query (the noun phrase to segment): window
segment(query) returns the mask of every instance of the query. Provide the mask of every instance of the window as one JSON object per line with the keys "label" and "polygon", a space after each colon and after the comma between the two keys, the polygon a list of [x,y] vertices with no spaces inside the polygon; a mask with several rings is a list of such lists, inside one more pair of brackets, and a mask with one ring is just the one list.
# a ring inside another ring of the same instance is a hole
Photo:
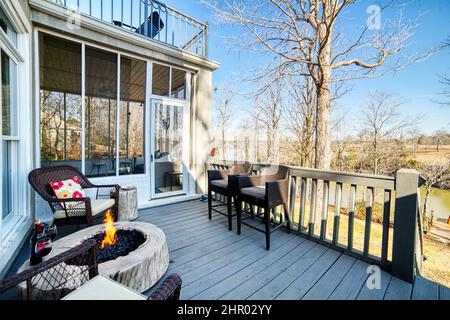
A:
{"label": "window", "polygon": [[82,45],[45,34],[40,33],[40,75],[41,159],[41,166],[51,166],[57,164],[67,164],[84,170],[86,176],[91,177],[114,176],[118,174],[134,174],[145,173],[144,136],[146,81],[147,62],[123,56],[120,59],[120,102],[118,106],[118,74],[119,66],[117,53],[85,46],[85,67],[84,118],[82,118],[83,111],[82,90]]}
{"label": "window", "polygon": [[17,33],[10,22],[2,8],[0,6],[0,27],[7,36],[16,47],[17,45]]}
{"label": "window", "polygon": [[82,151],[81,146],[82,139],[81,102],[81,45],[50,36],[40,34],[40,113],[41,163],[43,167],[58,163],[63,163],[76,167],[81,170]]}
{"label": "window", "polygon": [[154,63],[153,65],[152,78],[152,93],[155,95],[164,96],[168,96],[169,94],[169,80],[170,68],[167,66],[160,65]]}
{"label": "window", "polygon": [[2,176],[2,217],[3,219],[10,215],[14,211],[13,204],[13,190],[15,183],[15,177],[13,176],[14,162],[17,157],[14,156],[17,142],[17,129],[16,114],[17,106],[16,99],[17,85],[16,72],[17,66],[3,50],[1,50],[1,60],[0,65],[1,71],[2,97],[1,101],[2,105]]}
{"label": "window", "polygon": [[172,72],[171,91],[171,97],[173,98],[182,99],[186,99],[186,72],[178,69],[172,68]]}
{"label": "window", "polygon": [[[153,65],[152,82],[152,95],[165,96],[178,99],[186,99],[186,71],[154,63]],[[170,89],[170,96],[169,93],[169,87]]]}
{"label": "window", "polygon": [[88,177],[116,175],[116,129],[117,107],[117,54],[88,47],[86,49],[86,76],[85,129],[85,172]]}
{"label": "window", "polygon": [[120,78],[121,82],[120,87],[121,100],[120,102],[119,151],[119,174],[140,173],[145,173],[144,158],[144,132],[145,116],[144,112],[146,85],[146,62],[126,57],[121,57],[121,74]]}

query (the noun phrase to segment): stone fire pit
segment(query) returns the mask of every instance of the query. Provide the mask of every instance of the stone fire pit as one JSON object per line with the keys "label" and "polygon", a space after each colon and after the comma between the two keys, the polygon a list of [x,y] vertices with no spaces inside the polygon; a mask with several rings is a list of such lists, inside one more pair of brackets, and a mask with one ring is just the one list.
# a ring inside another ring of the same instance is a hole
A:
{"label": "stone fire pit", "polygon": [[[117,230],[127,230],[140,232],[144,237],[144,242],[136,249],[130,252],[126,256],[121,256],[113,260],[106,261],[98,265],[99,274],[110,278],[118,282],[139,292],[144,292],[153,286],[162,276],[167,270],[169,263],[169,254],[166,239],[162,230],[151,224],[140,222],[128,222],[125,221],[113,223]],[[80,244],[84,241],[94,237],[99,234],[105,231],[104,225],[97,225],[79,231],[54,242],[52,252],[46,259],[54,256]],[[28,260],[20,269],[20,271],[29,267]]]}

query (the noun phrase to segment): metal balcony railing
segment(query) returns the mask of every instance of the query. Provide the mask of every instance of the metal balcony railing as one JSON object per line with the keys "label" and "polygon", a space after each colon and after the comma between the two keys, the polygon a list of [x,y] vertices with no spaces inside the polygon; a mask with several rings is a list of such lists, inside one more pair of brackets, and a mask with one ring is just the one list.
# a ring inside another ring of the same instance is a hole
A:
{"label": "metal balcony railing", "polygon": [[166,44],[198,55],[204,57],[208,57],[208,25],[190,17],[156,0],[48,0],[102,20],[117,26]]}

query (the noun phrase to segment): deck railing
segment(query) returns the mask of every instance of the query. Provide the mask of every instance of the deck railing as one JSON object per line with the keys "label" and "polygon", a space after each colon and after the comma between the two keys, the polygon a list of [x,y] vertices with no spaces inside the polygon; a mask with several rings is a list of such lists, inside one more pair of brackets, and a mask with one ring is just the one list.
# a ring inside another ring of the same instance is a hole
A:
{"label": "deck railing", "polygon": [[48,0],[78,11],[90,16],[94,17],[117,26],[172,46],[198,55],[204,57],[208,57],[208,25],[193,18],[156,0]]}
{"label": "deck railing", "polygon": [[[289,204],[289,215],[294,228],[298,234],[325,245],[347,253],[367,262],[378,265],[406,281],[412,282],[415,275],[420,272],[423,253],[420,228],[421,224],[418,187],[420,186],[421,180],[417,171],[403,169],[398,171],[395,177],[328,171],[296,167],[290,167]],[[209,163],[211,169],[227,169],[234,163],[219,161]],[[274,212],[274,221],[281,219],[281,212]],[[264,165],[258,164],[253,166],[257,173],[259,167]],[[256,208],[255,212],[261,209]]]}

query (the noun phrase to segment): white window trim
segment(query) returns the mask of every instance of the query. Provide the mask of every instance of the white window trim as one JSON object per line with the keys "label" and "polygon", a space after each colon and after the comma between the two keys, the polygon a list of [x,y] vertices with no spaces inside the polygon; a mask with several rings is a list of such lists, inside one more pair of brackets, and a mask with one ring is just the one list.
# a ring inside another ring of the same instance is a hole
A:
{"label": "white window trim", "polygon": [[[32,143],[33,139],[31,121],[31,79],[31,27],[28,22],[20,7],[8,0],[2,3],[2,7],[6,13],[13,27],[17,32],[17,45],[13,44],[4,31],[0,29],[0,47],[16,66],[17,73],[15,87],[17,97],[15,105],[17,115],[14,120],[17,134],[13,136],[0,136],[2,140],[12,141],[11,145],[13,181],[12,186],[12,213],[4,218],[0,214],[0,257],[0,275],[9,263],[11,257],[22,243],[32,224],[32,207],[27,175],[33,166],[33,159],[29,156],[32,152]],[[0,149],[0,162],[1,164],[3,155]],[[0,181],[0,195],[2,191],[2,185]],[[0,207],[2,207],[2,201],[0,197]],[[0,114],[0,128],[2,119]],[[10,19],[12,14],[15,19]]]}

